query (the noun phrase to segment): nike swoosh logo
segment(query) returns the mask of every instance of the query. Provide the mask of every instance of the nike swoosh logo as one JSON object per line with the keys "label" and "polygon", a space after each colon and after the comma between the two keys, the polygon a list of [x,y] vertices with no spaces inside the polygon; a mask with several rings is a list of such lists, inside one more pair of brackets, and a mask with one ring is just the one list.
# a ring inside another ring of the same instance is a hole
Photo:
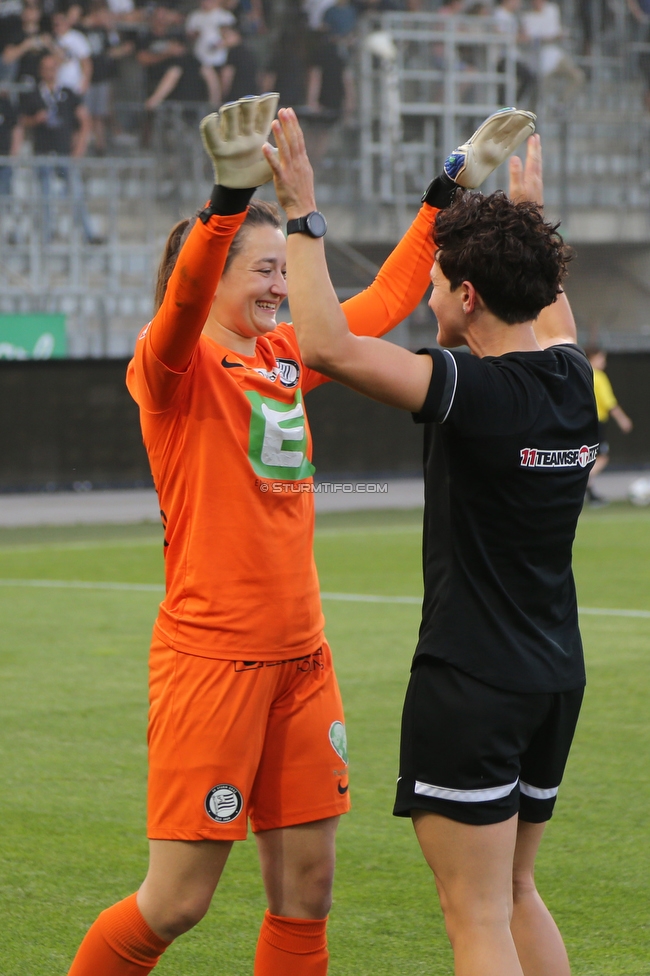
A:
{"label": "nike swoosh logo", "polygon": [[344,795],[348,792],[349,788],[349,784],[348,784],[343,787],[340,782],[336,785],[338,786],[338,792],[342,795]]}
{"label": "nike swoosh logo", "polygon": [[244,364],[233,362],[229,362],[225,356],[221,361],[221,365],[226,368],[245,368]]}

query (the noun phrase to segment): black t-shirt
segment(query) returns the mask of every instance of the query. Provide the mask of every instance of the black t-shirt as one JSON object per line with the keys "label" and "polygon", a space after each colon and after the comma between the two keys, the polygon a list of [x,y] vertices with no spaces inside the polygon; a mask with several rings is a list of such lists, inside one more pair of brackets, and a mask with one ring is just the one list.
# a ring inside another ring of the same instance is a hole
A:
{"label": "black t-shirt", "polygon": [[56,154],[61,155],[71,155],[73,135],[79,126],[75,111],[84,100],[67,87],[51,90],[42,84],[39,88],[25,96],[21,101],[21,113],[31,117],[44,109],[48,112],[46,121],[34,127],[34,151],[36,155]]}
{"label": "black t-shirt", "polygon": [[115,59],[111,58],[109,54],[111,48],[120,44],[119,34],[115,31],[111,31],[98,27],[91,27],[84,30],[85,35],[91,49],[91,56],[93,68],[91,83],[96,84],[102,83],[115,77],[117,73],[117,67]]}
{"label": "black t-shirt", "polygon": [[445,350],[425,350],[433,359],[433,376],[423,408],[413,419],[425,423],[425,510],[423,552],[425,591],[422,622],[416,654],[439,658],[495,687],[520,692],[555,692],[580,687],[584,682],[584,667],[571,562],[572,545],[590,470],[597,454],[598,432],[591,366],[582,351],[575,345],[558,345],[546,350],[481,358]]}
{"label": "black t-shirt", "polygon": [[17,112],[9,98],[0,94],[0,155],[9,155],[11,146],[11,139],[13,130],[16,125],[18,120],[18,116]]}

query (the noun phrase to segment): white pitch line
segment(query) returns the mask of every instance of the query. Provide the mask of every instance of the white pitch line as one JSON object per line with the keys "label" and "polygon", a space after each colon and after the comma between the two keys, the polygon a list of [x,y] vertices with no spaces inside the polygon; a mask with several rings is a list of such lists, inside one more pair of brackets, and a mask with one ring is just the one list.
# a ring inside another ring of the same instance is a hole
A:
{"label": "white pitch line", "polygon": [[638,618],[650,618],[650,611],[638,610],[615,609],[603,608],[593,608],[579,607],[579,614],[602,616],[612,616]]}
{"label": "white pitch line", "polygon": [[[164,584],[158,584],[65,580],[45,579],[0,579],[0,586],[11,587],[74,589],[163,593],[165,589]],[[421,605],[423,598],[412,596],[391,596],[364,594],[320,592],[321,598],[325,600],[347,602]],[[586,615],[624,617],[633,618],[650,619],[650,611],[624,609],[579,607],[579,613]]]}
{"label": "white pitch line", "polygon": [[165,589],[164,584],[145,584],[118,582],[104,582],[48,579],[43,580],[31,579],[0,579],[0,586],[11,587],[22,587],[45,588],[101,590],[120,591],[132,591],[164,593]]}
{"label": "white pitch line", "polygon": [[404,596],[390,596],[359,594],[343,593],[335,593],[321,592],[320,597],[325,600],[352,602],[413,604],[422,605],[422,597]]}

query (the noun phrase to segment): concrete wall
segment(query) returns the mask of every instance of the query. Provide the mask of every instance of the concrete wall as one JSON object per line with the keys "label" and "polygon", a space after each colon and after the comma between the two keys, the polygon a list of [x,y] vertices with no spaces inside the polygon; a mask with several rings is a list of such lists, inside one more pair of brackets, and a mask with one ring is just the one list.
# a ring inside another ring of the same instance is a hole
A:
{"label": "concrete wall", "polygon": [[[141,440],[137,410],[124,385],[126,360],[53,360],[45,362],[0,362],[0,492],[78,487],[125,487],[152,484],[147,459]],[[318,475],[363,477],[374,475],[409,476],[420,472],[423,431],[406,414],[378,404],[335,384],[326,384],[308,395],[307,407],[315,445],[314,457]],[[650,465],[650,354],[611,354],[608,371],[622,405],[635,420],[635,431],[626,438],[611,424],[612,463],[622,465]]]}

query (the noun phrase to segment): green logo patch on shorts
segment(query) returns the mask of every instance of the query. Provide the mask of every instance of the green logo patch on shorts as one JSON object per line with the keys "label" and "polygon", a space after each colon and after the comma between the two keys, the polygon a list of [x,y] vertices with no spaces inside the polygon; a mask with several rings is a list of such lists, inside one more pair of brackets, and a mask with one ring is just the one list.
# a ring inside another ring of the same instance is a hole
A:
{"label": "green logo patch on shorts", "polygon": [[334,721],[330,727],[329,732],[329,739],[332,746],[339,757],[344,761],[347,766],[348,762],[348,756],[346,730],[344,724],[339,721]]}
{"label": "green logo patch on shorts", "polygon": [[297,388],[293,403],[284,403],[250,390],[246,394],[252,406],[248,456],[255,473],[263,478],[287,481],[305,480],[316,470],[307,457],[307,430],[301,390]]}

